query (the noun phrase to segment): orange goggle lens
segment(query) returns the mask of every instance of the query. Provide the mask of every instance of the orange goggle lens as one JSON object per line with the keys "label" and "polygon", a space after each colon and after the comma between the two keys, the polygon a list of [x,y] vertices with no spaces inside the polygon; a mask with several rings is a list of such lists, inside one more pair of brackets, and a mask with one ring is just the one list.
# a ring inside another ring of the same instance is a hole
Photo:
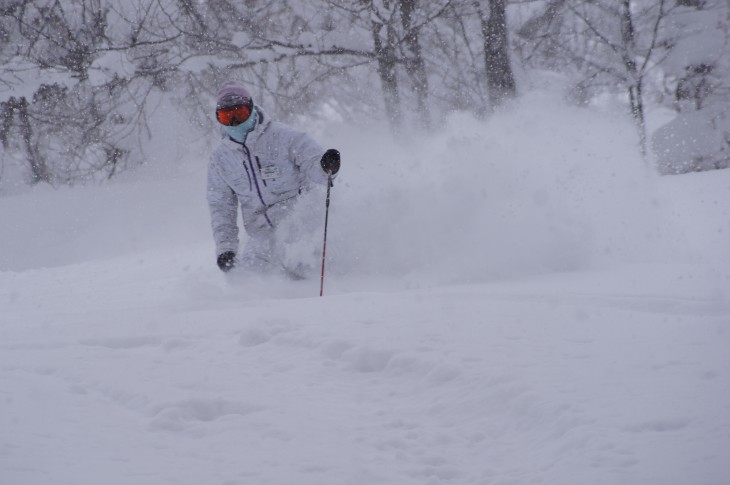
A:
{"label": "orange goggle lens", "polygon": [[249,117],[251,113],[249,106],[243,105],[228,108],[218,109],[216,113],[217,120],[222,124],[228,126],[236,126],[246,121]]}

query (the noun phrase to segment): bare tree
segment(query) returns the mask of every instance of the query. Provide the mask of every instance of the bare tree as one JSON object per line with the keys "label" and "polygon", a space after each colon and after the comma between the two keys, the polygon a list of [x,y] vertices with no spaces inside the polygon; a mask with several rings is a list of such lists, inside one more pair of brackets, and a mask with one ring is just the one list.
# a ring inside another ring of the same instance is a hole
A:
{"label": "bare tree", "polygon": [[[13,92],[13,86],[37,85],[36,91],[30,96],[9,97],[0,103],[0,116],[4,119],[0,136],[6,151],[11,148],[11,139],[19,133],[23,143],[14,145],[16,150],[24,152],[28,165],[31,183],[46,182],[52,184],[68,179],[68,157],[60,157],[64,162],[55,162],[59,158],[51,154],[59,147],[87,146],[90,139],[104,143],[101,136],[100,111],[98,106],[90,106],[92,113],[86,112],[77,104],[72,107],[65,103],[74,97],[68,89],[69,85],[81,86],[88,83],[89,71],[99,48],[106,43],[106,11],[97,0],[77,0],[63,3],[37,0],[20,0],[0,9],[0,14],[7,37],[16,39],[15,49],[2,51],[6,61],[0,71],[0,84]],[[29,76],[55,72],[56,81],[39,82]],[[82,119],[88,114],[91,121],[81,129],[72,119]]]}
{"label": "bare tree", "polygon": [[396,68],[399,62],[397,53],[398,37],[397,26],[395,16],[397,9],[398,2],[385,0],[381,3],[370,0],[361,0],[369,13],[373,45],[373,56],[377,63],[377,69],[382,87],[386,109],[394,126],[398,127],[402,122],[402,111],[399,92],[399,87]]}
{"label": "bare tree", "polygon": [[578,100],[587,101],[595,94],[621,88],[626,95],[627,103],[639,135],[639,144],[642,154],[647,155],[647,131],[645,118],[646,90],[651,73],[661,68],[661,64],[671,46],[671,40],[663,37],[662,26],[670,19],[676,8],[671,0],[593,0],[586,2],[575,0],[551,0],[518,31],[523,44],[520,49],[529,65],[542,65],[571,74],[576,81],[575,93]]}
{"label": "bare tree", "polygon": [[489,15],[485,15],[480,4],[477,10],[479,14],[484,45],[484,53],[488,91],[494,107],[501,106],[506,100],[516,97],[516,87],[510,59],[505,0],[488,0]]}
{"label": "bare tree", "polygon": [[682,1],[677,10],[678,16],[666,29],[665,36],[672,40],[672,46],[663,69],[666,96],[662,97],[665,106],[675,110],[676,116],[653,133],[652,144],[656,158],[657,167],[661,173],[672,174],[730,167],[730,54],[730,5],[722,0]]}
{"label": "bare tree", "polygon": [[433,22],[428,31],[429,64],[434,96],[443,100],[450,109],[470,111],[480,115],[484,115],[518,94],[512,66],[512,48],[509,41],[507,14],[507,3],[503,1],[475,0],[459,0],[450,2],[448,9]]}
{"label": "bare tree", "polygon": [[405,70],[411,81],[416,98],[417,110],[422,126],[428,127],[430,123],[430,113],[428,101],[429,85],[425,61],[421,45],[420,34],[421,26],[416,22],[417,0],[400,0],[400,6],[402,26],[404,34],[404,58]]}
{"label": "bare tree", "polygon": [[[295,33],[268,30],[256,36],[255,43],[258,49],[269,52],[273,55],[272,63],[279,63],[287,59],[310,59],[321,67],[330,69],[326,77],[347,77],[346,71],[371,65],[380,85],[384,109],[395,128],[402,123],[405,97],[412,98],[415,111],[419,114],[418,119],[427,124],[429,87],[426,62],[421,39],[423,31],[444,13],[451,0],[425,3],[414,0],[322,0],[318,10],[328,15],[300,16],[300,31]],[[341,24],[338,29],[328,28],[335,20]],[[350,32],[347,36],[342,36],[341,31]],[[297,7],[290,10],[296,11],[305,7]],[[302,30],[306,30],[306,36],[301,35]],[[319,26],[315,19],[321,19]]]}
{"label": "bare tree", "polygon": [[[489,14],[475,0],[314,0],[248,1],[136,0],[130,3],[107,0],[13,0],[0,6],[0,137],[6,154],[13,151],[11,159],[25,159],[31,182],[70,183],[107,178],[143,162],[144,139],[152,135],[147,122],[151,99],[176,96],[203,129],[211,128],[210,110],[215,89],[225,78],[234,77],[247,83],[256,92],[257,100],[282,118],[311,112],[324,102],[346,114],[385,114],[396,128],[413,113],[424,126],[428,126],[431,105],[485,112],[488,91],[493,105],[514,94],[504,0],[489,1]],[[17,86],[24,86],[24,94],[16,94]]]}
{"label": "bare tree", "polygon": [[23,97],[18,98],[12,97],[7,101],[0,104],[0,114],[2,117],[2,125],[0,128],[0,140],[4,149],[9,149],[15,133],[14,127],[16,127],[22,141],[22,148],[26,152],[30,168],[31,176],[30,183],[35,184],[42,182],[52,182],[51,175],[46,161],[43,155],[40,151],[34,139],[34,133],[31,124],[27,99]]}

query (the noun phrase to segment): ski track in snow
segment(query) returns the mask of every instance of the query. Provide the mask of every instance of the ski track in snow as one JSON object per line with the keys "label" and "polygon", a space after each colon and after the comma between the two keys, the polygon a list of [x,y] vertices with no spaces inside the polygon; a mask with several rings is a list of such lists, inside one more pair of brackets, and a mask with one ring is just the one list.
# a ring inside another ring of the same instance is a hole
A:
{"label": "ski track in snow", "polygon": [[[727,310],[720,301],[700,297],[582,293],[573,284],[585,285],[600,274],[549,277],[548,294],[535,294],[532,281],[416,290],[391,294],[353,292],[322,299],[309,297],[314,281],[278,285],[291,293],[288,298],[247,299],[254,281],[229,285],[209,271],[176,281],[146,280],[129,292],[135,271],[99,287],[104,262],[76,267],[72,291],[51,276],[44,284],[25,273],[11,274],[1,296],[6,316],[0,370],[3,386],[1,461],[8,483],[95,483],[102,477],[109,483],[333,483],[567,483],[680,482],[699,478],[698,483],[722,483],[721,455],[728,440]],[[667,464],[667,460],[717,464],[699,477]],[[34,310],[28,309],[33,291],[45,296]],[[639,276],[627,269],[626,280]],[[188,291],[191,298],[173,298]]]}

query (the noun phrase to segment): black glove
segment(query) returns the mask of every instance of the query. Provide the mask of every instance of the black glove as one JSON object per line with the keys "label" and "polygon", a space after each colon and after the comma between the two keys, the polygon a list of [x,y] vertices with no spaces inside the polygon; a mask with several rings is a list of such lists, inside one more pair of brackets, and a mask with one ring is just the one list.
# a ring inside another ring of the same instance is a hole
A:
{"label": "black glove", "polygon": [[338,150],[334,149],[328,149],[324,154],[321,159],[320,163],[323,170],[327,173],[333,175],[339,171],[340,167],[340,154]]}
{"label": "black glove", "polygon": [[230,270],[234,267],[236,262],[235,258],[236,254],[232,251],[228,251],[221,254],[217,257],[217,264],[220,269],[224,272],[228,272]]}

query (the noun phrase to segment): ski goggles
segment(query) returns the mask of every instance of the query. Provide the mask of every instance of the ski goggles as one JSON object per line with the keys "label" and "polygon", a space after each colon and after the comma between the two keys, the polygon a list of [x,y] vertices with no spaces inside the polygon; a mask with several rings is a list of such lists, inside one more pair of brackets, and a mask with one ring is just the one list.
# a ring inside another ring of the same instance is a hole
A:
{"label": "ski goggles", "polygon": [[246,121],[251,116],[251,106],[247,105],[239,105],[225,108],[218,108],[216,111],[216,117],[219,123],[226,126],[236,126]]}

